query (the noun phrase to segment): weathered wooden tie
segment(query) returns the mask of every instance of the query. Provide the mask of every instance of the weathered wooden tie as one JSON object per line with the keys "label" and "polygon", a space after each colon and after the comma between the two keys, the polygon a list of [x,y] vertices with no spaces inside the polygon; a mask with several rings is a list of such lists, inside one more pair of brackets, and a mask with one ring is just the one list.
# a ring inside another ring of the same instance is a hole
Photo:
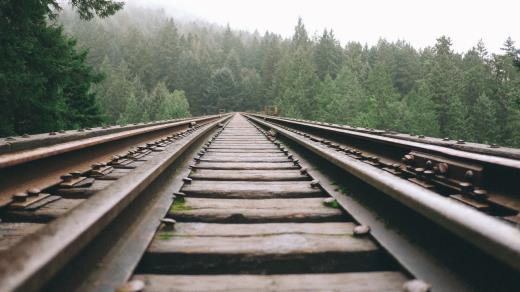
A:
{"label": "weathered wooden tie", "polygon": [[181,190],[185,195],[176,199],[167,216],[176,220],[176,224],[164,225],[156,235],[138,267],[133,279],[144,281],[146,291],[221,291],[234,290],[238,291],[297,290],[400,291],[407,280],[405,275],[396,271],[393,263],[367,234],[359,236],[354,234],[355,225],[350,216],[340,209],[323,203],[327,194],[302,171],[296,161],[240,115],[235,115],[221,133],[207,143],[193,163],[191,173]]}

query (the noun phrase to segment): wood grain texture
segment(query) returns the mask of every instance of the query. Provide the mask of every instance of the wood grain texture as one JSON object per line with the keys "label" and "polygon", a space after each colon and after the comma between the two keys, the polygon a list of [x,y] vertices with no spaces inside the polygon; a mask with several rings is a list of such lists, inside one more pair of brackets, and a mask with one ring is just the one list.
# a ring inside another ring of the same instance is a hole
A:
{"label": "wood grain texture", "polygon": [[216,199],[194,198],[187,198],[181,208],[172,208],[168,216],[180,221],[207,222],[317,222],[329,221],[330,222],[346,221],[350,218],[344,214],[341,210],[323,206],[322,203],[323,199],[319,198],[285,199],[267,199],[259,200],[237,199]]}
{"label": "wood grain texture", "polygon": [[299,167],[290,162],[284,163],[260,162],[250,163],[252,162],[212,162],[204,161],[195,165],[196,168],[207,169],[222,169],[239,170],[252,169],[250,170],[259,169],[275,170],[278,169],[299,169]]}
{"label": "wood grain texture", "polygon": [[295,170],[221,170],[202,169],[191,172],[190,177],[194,179],[209,180],[231,180],[254,181],[283,181],[306,180],[310,180],[310,178],[304,175],[301,175],[299,171]]}
{"label": "wood grain texture", "polygon": [[360,272],[354,273],[314,274],[282,275],[210,275],[197,276],[187,275],[183,276],[179,275],[137,275],[132,278],[144,281],[146,284],[144,291],[155,291],[159,292],[178,291],[343,291],[358,292],[403,291],[403,285],[407,279],[406,276],[398,272]]}
{"label": "wood grain texture", "polygon": [[325,195],[320,188],[312,188],[309,181],[278,181],[274,182],[258,181],[254,182],[242,181],[216,181],[194,180],[189,184],[185,184],[182,189],[183,192],[192,197],[217,198],[236,198],[253,199],[276,198],[293,198],[322,197]]}
{"label": "wood grain texture", "polygon": [[0,251],[6,250],[17,243],[20,239],[26,235],[30,234],[41,228],[45,224],[33,223],[14,223],[2,222],[0,225]]}

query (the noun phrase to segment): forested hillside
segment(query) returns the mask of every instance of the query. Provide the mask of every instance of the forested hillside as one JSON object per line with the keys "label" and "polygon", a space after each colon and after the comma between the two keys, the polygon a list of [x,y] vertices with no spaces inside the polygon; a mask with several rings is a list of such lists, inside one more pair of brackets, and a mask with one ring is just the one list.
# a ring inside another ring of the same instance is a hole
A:
{"label": "forested hillside", "polygon": [[[482,41],[471,50],[461,53],[453,51],[451,39],[441,35],[431,47],[416,49],[405,41],[391,42],[382,39],[373,47],[354,42],[341,45],[330,29],[314,35],[307,31],[302,20],[297,20],[293,37],[285,38],[273,33],[260,34],[240,31],[200,22],[176,22],[161,11],[127,7],[108,18],[95,17],[89,21],[80,18],[81,14],[66,8],[57,18],[44,19],[47,11],[40,12],[36,18],[16,18],[18,5],[12,4],[12,24],[16,20],[28,31],[33,28],[29,38],[14,29],[2,35],[8,45],[2,56],[2,112],[0,134],[7,135],[79,127],[103,123],[125,123],[215,113],[220,109],[231,111],[259,111],[266,105],[278,105],[282,115],[375,128],[505,145],[520,146],[520,76],[518,52],[513,41],[507,38],[499,55],[488,53]],[[37,41],[41,45],[53,37],[57,39],[53,50],[43,50],[31,43]],[[61,33],[60,23],[71,38],[58,38]],[[50,71],[42,73],[38,64],[45,64]],[[34,51],[14,50],[17,46],[30,48]],[[27,71],[27,63],[32,65],[36,71]],[[105,17],[118,10],[113,8]],[[20,62],[20,56],[26,59],[26,63]],[[23,74],[10,70],[18,68]],[[82,15],[87,19],[94,15]]]}
{"label": "forested hillside", "polygon": [[258,35],[201,23],[176,23],[159,11],[139,10],[128,7],[111,18],[84,23],[69,11],[60,18],[69,33],[78,38],[79,44],[89,49],[88,61],[107,75],[98,92],[98,99],[111,122],[148,120],[163,117],[158,95],[174,95],[184,112],[188,107],[182,102],[186,95],[192,115],[215,113],[220,109],[258,111],[265,105],[278,105],[282,115],[420,134],[520,146],[520,71],[513,65],[518,52],[511,39],[505,40],[501,54],[489,54],[481,41],[474,48],[461,54],[451,50],[452,41],[443,35],[430,47],[419,50],[403,41],[393,43],[383,40],[371,47],[354,42],[341,46],[330,29],[316,35],[310,35],[300,18],[291,39],[284,39],[273,33]]}

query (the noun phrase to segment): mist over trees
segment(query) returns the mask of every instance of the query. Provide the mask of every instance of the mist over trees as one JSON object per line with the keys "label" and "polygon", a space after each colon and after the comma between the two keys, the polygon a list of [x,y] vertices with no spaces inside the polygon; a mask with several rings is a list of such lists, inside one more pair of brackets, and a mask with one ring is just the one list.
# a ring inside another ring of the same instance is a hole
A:
{"label": "mist over trees", "polygon": [[181,100],[187,99],[191,114],[196,115],[216,113],[220,109],[231,111],[258,111],[267,105],[277,105],[283,116],[294,117],[404,132],[480,142],[520,146],[520,72],[515,66],[519,52],[511,39],[506,39],[501,54],[489,54],[481,41],[470,50],[461,54],[453,51],[451,39],[441,35],[433,46],[419,50],[404,41],[390,42],[383,39],[371,47],[353,41],[342,47],[331,29],[311,36],[300,18],[297,22],[293,36],[289,40],[268,32],[262,35],[201,23],[177,23],[160,11],[127,8],[109,19],[97,19],[88,23],[82,22],[71,12],[64,13],[60,19],[69,33],[77,38],[80,45],[89,49],[88,61],[107,76],[98,90],[98,100],[110,121],[139,121],[158,118],[151,101],[159,83],[164,91],[177,93]]}
{"label": "mist over trees", "polygon": [[[163,11],[126,7],[110,18],[94,18],[87,22],[80,19],[78,13],[66,8],[59,16],[59,22],[64,25],[65,32],[76,39],[80,54],[87,64],[95,69],[92,80],[96,85],[87,91],[92,99],[79,107],[96,109],[92,116],[99,123],[123,123],[145,121],[176,117],[217,113],[220,108],[229,111],[258,111],[267,105],[278,105],[281,115],[286,116],[427,135],[514,146],[520,146],[520,61],[518,50],[511,39],[506,39],[500,54],[488,53],[483,42],[479,42],[471,49],[463,53],[453,52],[451,38],[441,35],[431,47],[418,49],[403,41],[392,42],[382,39],[373,47],[354,42],[341,45],[331,29],[310,36],[301,18],[297,21],[293,37],[287,38],[268,32],[262,35],[199,22],[177,22],[167,16]],[[77,125],[70,123],[60,123],[60,127]],[[21,133],[17,127],[14,132]]]}

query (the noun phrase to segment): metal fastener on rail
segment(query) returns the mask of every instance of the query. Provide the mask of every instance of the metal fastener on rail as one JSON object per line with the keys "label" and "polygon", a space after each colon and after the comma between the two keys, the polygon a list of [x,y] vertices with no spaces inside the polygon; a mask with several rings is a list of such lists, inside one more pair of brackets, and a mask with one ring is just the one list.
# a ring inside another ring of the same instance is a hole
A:
{"label": "metal fastener on rail", "polygon": [[406,292],[426,292],[430,291],[431,287],[431,285],[423,281],[418,279],[414,279],[414,280],[407,281],[403,286],[403,290]]}
{"label": "metal fastener on rail", "polygon": [[173,195],[173,197],[181,200],[185,200],[184,199],[186,196],[186,194],[182,192],[174,192]]}
{"label": "metal fastener on rail", "polygon": [[39,195],[41,191],[40,189],[36,188],[32,188],[27,190],[27,193],[29,197],[34,197]]}
{"label": "metal fastener on rail", "polygon": [[311,187],[315,187],[314,188],[319,186],[320,183],[319,180],[312,180],[310,183]]}
{"label": "metal fastener on rail", "polygon": [[23,192],[21,192],[14,194],[12,197],[13,201],[18,202],[22,202],[26,201],[27,197],[28,199],[28,194]]}
{"label": "metal fastener on rail", "polygon": [[145,287],[145,283],[143,281],[139,280],[132,280],[128,282],[121,286],[116,289],[116,292],[136,292],[143,291]]}
{"label": "metal fastener on rail", "polygon": [[162,218],[161,220],[161,224],[162,222],[164,226],[164,230],[170,230],[168,231],[174,230],[176,222],[176,220],[171,218]]}
{"label": "metal fastener on rail", "polygon": [[370,231],[370,227],[367,225],[357,225],[359,226],[355,226],[353,230],[353,235],[357,237],[367,235]]}
{"label": "metal fastener on rail", "polygon": [[183,178],[184,183],[189,184],[191,184],[192,180],[191,178],[185,177],[187,178]]}

